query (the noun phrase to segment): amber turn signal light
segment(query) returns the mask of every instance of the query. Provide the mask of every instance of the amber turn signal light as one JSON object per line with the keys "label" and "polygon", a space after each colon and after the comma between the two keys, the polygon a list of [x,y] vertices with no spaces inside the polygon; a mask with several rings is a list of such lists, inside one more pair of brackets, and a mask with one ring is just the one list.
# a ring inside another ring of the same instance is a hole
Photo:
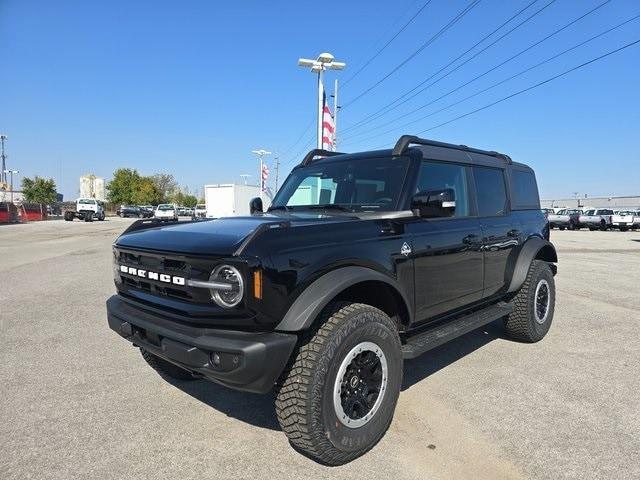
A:
{"label": "amber turn signal light", "polygon": [[262,270],[255,270],[253,273],[253,294],[256,299],[262,300],[263,296],[262,289]]}

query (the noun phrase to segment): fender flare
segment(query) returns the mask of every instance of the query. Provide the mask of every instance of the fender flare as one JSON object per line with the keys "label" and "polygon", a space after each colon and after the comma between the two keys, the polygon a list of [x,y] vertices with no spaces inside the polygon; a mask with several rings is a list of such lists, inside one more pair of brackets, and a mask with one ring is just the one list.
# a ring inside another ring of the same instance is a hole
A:
{"label": "fender flare", "polygon": [[330,301],[347,288],[361,282],[368,281],[380,281],[392,287],[400,296],[403,300],[408,312],[411,312],[407,298],[394,280],[388,276],[375,270],[368,268],[356,266],[349,266],[330,271],[314,281],[300,294],[290,307],[281,321],[276,327],[275,331],[298,331],[303,330],[311,326],[313,322]]}
{"label": "fender flare", "polygon": [[555,263],[558,261],[555,247],[548,241],[538,237],[532,237],[526,241],[519,254],[515,265],[508,290],[508,293],[516,292],[521,287],[525,280],[531,263],[538,255],[539,252],[544,249],[544,260],[548,262]]}

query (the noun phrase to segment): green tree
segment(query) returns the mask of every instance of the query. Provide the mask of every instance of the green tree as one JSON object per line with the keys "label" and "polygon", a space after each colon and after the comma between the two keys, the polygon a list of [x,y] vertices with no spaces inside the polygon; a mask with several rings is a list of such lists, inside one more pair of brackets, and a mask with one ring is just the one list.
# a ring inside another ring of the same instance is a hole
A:
{"label": "green tree", "polygon": [[52,179],[47,179],[36,176],[32,179],[25,176],[22,180],[22,188],[24,199],[29,203],[34,203],[51,204],[55,202],[57,198],[56,187],[56,182]]}
{"label": "green tree", "polygon": [[162,195],[151,177],[141,177],[138,181],[137,185],[133,193],[132,199],[132,203],[136,205],[156,205],[163,202]]}
{"label": "green tree", "polygon": [[161,193],[162,201],[163,202],[170,200],[171,196],[177,189],[178,185],[174,178],[172,174],[162,174],[158,173],[151,177],[156,185],[157,190]]}
{"label": "green tree", "polygon": [[134,197],[136,191],[140,185],[141,177],[135,169],[120,168],[115,171],[112,179],[107,186],[108,193],[107,198],[109,202],[115,205],[126,204],[135,204]]}
{"label": "green tree", "polygon": [[183,202],[183,206],[191,208],[194,208],[198,202],[198,200],[196,196],[188,194],[185,194]]}

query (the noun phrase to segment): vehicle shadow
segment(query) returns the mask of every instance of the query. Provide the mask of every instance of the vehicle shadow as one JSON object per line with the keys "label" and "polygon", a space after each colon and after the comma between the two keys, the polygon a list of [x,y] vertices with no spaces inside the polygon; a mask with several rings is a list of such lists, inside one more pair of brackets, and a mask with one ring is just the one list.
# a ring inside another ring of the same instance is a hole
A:
{"label": "vehicle shadow", "polygon": [[261,395],[233,390],[218,384],[205,380],[189,381],[169,380],[172,385],[205,404],[228,416],[257,427],[273,430],[280,430],[274,408],[275,393]]}
{"label": "vehicle shadow", "polygon": [[402,387],[402,391],[406,390],[444,368],[454,363],[469,354],[481,348],[494,340],[501,338],[506,338],[504,331],[502,320],[497,320],[489,324],[466,334],[441,346],[427,352],[415,359],[405,361],[404,366],[404,374]]}
{"label": "vehicle shadow", "polygon": [[[215,383],[204,380],[186,382],[177,380],[168,380],[172,385],[212,408],[228,416],[257,427],[273,430],[281,430],[276,417],[274,408],[275,392],[262,395],[236,391]],[[416,359],[406,361],[404,365],[403,391],[496,339],[505,337],[501,319],[480,329],[471,332],[450,342],[424,354]]]}

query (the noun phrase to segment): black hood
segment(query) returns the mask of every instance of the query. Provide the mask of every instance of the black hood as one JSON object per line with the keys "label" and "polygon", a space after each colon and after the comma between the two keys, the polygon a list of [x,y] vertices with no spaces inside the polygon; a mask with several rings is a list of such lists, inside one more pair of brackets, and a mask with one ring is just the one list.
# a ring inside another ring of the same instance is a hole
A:
{"label": "black hood", "polygon": [[125,233],[117,239],[116,246],[125,248],[172,252],[193,255],[211,255],[232,256],[247,238],[265,226],[272,228],[291,228],[323,222],[329,223],[349,221],[353,217],[318,215],[320,214],[282,216],[266,214],[257,216],[223,218],[214,220],[180,223]]}

